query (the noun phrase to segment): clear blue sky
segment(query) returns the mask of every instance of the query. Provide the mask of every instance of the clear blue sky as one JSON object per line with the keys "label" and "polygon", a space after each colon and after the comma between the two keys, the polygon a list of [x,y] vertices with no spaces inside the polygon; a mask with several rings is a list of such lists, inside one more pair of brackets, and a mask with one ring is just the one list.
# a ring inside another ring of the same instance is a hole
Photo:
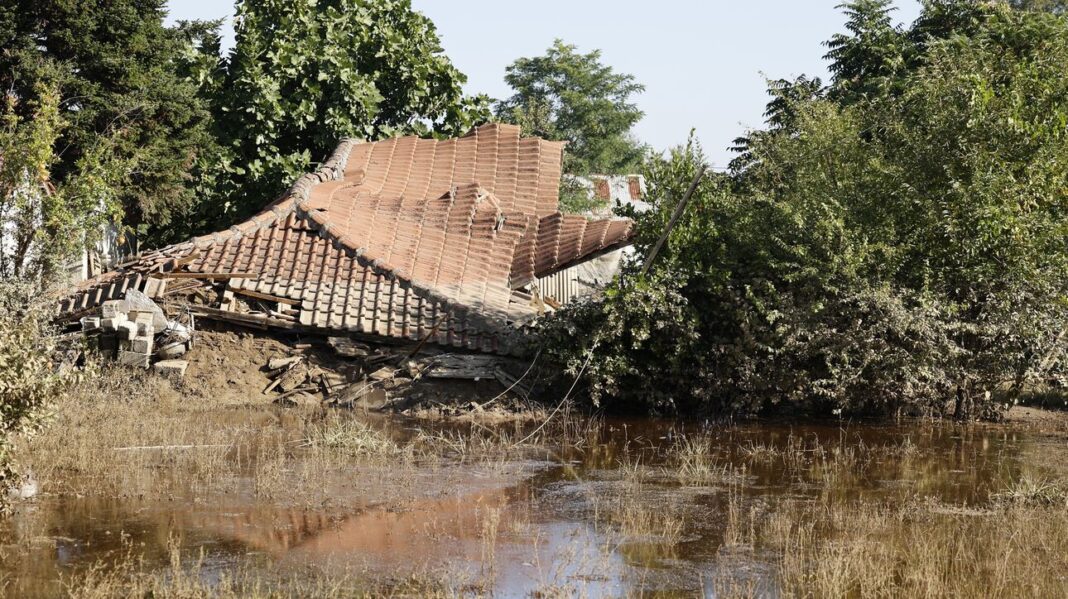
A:
{"label": "clear blue sky", "polygon": [[[684,141],[690,128],[694,126],[711,160],[719,167],[730,161],[729,142],[750,127],[760,126],[766,97],[764,79],[808,74],[826,77],[822,42],[842,29],[843,17],[835,7],[841,0],[499,0],[412,0],[415,7],[436,22],[444,47],[456,66],[469,76],[468,90],[502,98],[509,93],[503,81],[504,68],[517,57],[539,55],[558,37],[585,50],[602,49],[604,61],[618,70],[634,75],[647,89],[637,102],[647,115],[635,131],[642,140],[661,150]],[[171,19],[208,19],[233,15],[231,0],[170,0]],[[920,13],[917,0],[898,0],[897,20],[910,23]]]}

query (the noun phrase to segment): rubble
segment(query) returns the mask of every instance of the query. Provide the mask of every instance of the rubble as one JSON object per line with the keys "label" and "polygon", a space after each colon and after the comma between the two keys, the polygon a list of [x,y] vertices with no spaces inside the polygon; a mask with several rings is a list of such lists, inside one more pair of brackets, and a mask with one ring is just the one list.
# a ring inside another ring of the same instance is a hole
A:
{"label": "rubble", "polygon": [[182,360],[163,360],[153,365],[153,370],[163,376],[179,379],[183,378],[188,367],[188,361]]}
{"label": "rubble", "polygon": [[99,316],[85,316],[80,321],[83,335],[87,338],[87,345],[100,353],[104,357],[124,366],[148,370],[155,356],[161,359],[159,371],[178,378],[184,375],[185,366],[178,367],[174,360],[187,352],[192,343],[192,333],[189,327],[175,321],[168,321],[162,309],[144,294],[134,288],[126,291],[126,299],[105,301],[101,306]]}

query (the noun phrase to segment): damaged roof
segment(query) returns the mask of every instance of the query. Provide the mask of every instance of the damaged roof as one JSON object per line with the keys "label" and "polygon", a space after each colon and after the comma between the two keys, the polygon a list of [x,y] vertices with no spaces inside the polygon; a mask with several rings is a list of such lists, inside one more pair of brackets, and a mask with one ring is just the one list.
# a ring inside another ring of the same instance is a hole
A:
{"label": "damaged roof", "polygon": [[460,139],[434,140],[406,137],[368,143],[345,140],[321,169],[300,179],[283,197],[252,218],[229,229],[149,253],[117,272],[85,282],[60,307],[62,314],[75,315],[122,294],[131,285],[157,298],[180,292],[196,274],[225,282],[233,291],[276,297],[299,310],[296,319],[302,327],[419,340],[489,352],[512,353],[519,339],[515,329],[536,317],[539,309],[522,290],[535,280],[629,244],[633,223],[626,219],[593,219],[558,211],[563,143],[521,137],[519,127],[491,123]]}

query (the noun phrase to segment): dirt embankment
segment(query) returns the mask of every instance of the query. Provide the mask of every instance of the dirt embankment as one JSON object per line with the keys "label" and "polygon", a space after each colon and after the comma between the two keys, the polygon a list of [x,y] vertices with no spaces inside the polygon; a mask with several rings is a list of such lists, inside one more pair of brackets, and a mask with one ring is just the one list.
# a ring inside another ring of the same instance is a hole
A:
{"label": "dirt embankment", "polygon": [[[347,391],[369,389],[345,407],[399,413],[420,418],[488,421],[538,419],[545,413],[541,406],[495,380],[449,380],[420,378],[416,367],[405,361],[403,351],[394,351],[401,358],[371,365],[365,359],[340,356],[324,339],[283,338],[237,330],[200,330],[194,348],[182,358],[190,362],[185,376],[174,388],[181,395],[215,402],[221,406],[268,404],[280,401],[310,406],[331,405]],[[332,386],[332,392],[319,389],[281,395],[277,390],[264,393],[278,377],[278,371],[268,368],[270,361],[299,356],[306,367]],[[383,368],[396,370],[395,380],[375,380],[375,373]]]}

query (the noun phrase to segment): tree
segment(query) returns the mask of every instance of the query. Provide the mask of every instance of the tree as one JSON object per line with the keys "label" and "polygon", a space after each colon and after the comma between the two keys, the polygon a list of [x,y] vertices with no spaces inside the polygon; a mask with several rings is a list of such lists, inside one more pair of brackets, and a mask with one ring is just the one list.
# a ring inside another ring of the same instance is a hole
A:
{"label": "tree", "polygon": [[466,79],[445,56],[432,21],[412,9],[410,0],[313,0],[301,3],[286,0],[238,1],[235,49],[225,58],[219,56],[217,31],[188,30],[202,51],[186,62],[186,67],[201,84],[204,96],[210,101],[223,151],[206,177],[207,192],[219,199],[201,217],[209,227],[221,219],[229,221],[259,209],[317,161],[325,158],[343,136],[369,140],[405,133],[458,135],[489,116],[485,98],[466,96],[461,88]]}
{"label": "tree", "polygon": [[125,220],[145,232],[150,226],[158,230],[199,200],[188,180],[190,167],[212,144],[209,128],[209,115],[194,84],[181,78],[174,67],[185,46],[178,31],[164,26],[165,0],[110,0],[106,2],[85,2],[77,0],[9,0],[0,9],[0,85],[19,99],[18,110],[31,111],[39,84],[60,92],[59,112],[65,124],[55,139],[56,162],[51,170],[52,181],[60,186],[80,173],[80,164],[96,151],[101,135],[111,137],[116,155],[139,164],[117,191]]}
{"label": "tree", "polygon": [[854,0],[839,6],[847,16],[846,33],[835,34],[826,44],[828,51],[824,58],[830,62],[829,69],[833,76],[832,95],[849,102],[879,92],[879,88],[893,80],[894,73],[900,68],[903,58],[903,36],[901,31],[892,25],[892,0]]}
{"label": "tree", "polygon": [[632,130],[645,114],[633,103],[633,96],[645,90],[632,75],[618,73],[601,62],[601,51],[580,54],[575,47],[557,39],[544,56],[518,59],[507,68],[505,79],[515,93],[509,98],[498,102],[495,108],[497,119],[523,126],[525,133],[553,140],[568,142],[564,171],[576,175],[599,174],[627,174],[638,168],[648,150],[633,137]]}
{"label": "tree", "polygon": [[61,163],[54,147],[66,128],[58,90],[38,81],[32,100],[21,107],[18,96],[9,92],[0,111],[0,278],[9,281],[21,281],[39,290],[56,282],[63,264],[100,237],[105,225],[121,216],[121,199],[133,165],[115,150],[124,140],[120,131],[97,136],[92,145],[83,147],[76,164],[70,167],[64,180],[53,182],[52,168]]}
{"label": "tree", "polygon": [[1068,3],[1064,0],[1010,0],[1009,4],[1015,8],[1026,10],[1051,12],[1055,14],[1062,15],[1068,12]]}
{"label": "tree", "polygon": [[[562,340],[557,353],[572,367],[587,363],[595,399],[634,402],[660,410],[760,415],[798,409],[819,414],[885,414],[899,412],[993,416],[1022,392],[1058,378],[1067,368],[1064,339],[1068,332],[1068,133],[1068,79],[1068,22],[1058,15],[962,1],[927,2],[922,18],[903,34],[906,59],[899,70],[856,68],[842,94],[779,96],[790,126],[776,125],[750,138],[744,184],[702,186],[648,279],[630,273],[608,291],[604,304],[579,306],[548,332]],[[651,161],[647,175],[652,193],[677,194],[703,159],[693,145]],[[674,206],[661,205],[639,227],[639,252],[649,243]],[[684,360],[664,359],[674,346],[688,357]]]}

